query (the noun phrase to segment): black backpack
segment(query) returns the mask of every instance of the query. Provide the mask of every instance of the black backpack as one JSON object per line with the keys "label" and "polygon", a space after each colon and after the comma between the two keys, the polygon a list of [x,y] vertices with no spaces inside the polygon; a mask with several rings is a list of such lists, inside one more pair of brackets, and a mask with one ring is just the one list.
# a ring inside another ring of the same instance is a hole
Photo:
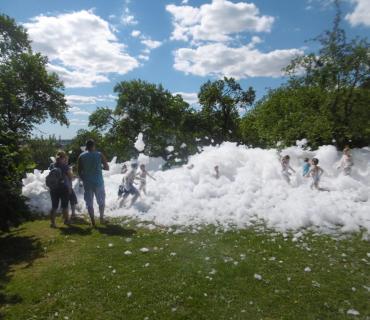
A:
{"label": "black backpack", "polygon": [[48,175],[45,180],[46,182],[46,186],[49,187],[50,190],[57,191],[63,186],[64,182],[62,171],[61,169],[55,166],[55,164],[54,163],[53,167]]}

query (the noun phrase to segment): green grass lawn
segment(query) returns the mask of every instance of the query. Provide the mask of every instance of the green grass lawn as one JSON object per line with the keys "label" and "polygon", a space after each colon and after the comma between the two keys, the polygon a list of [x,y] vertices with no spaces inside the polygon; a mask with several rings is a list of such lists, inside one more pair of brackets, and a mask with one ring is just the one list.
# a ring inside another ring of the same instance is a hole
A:
{"label": "green grass lawn", "polygon": [[[147,228],[148,223],[139,224],[121,218],[112,219],[110,226],[99,225],[94,229],[82,218],[72,227],[62,226],[60,216],[57,220],[58,229],[49,229],[49,220],[41,218],[32,223],[27,223],[7,234],[0,236],[0,319],[357,319],[370,319],[370,246],[363,234],[342,234],[322,235],[309,231],[300,231],[304,234],[293,242],[293,233],[284,234],[266,229],[261,225],[244,230],[224,231],[213,226],[202,226],[185,229],[183,233],[170,232],[164,228]],[[142,252],[143,247],[150,251]]]}

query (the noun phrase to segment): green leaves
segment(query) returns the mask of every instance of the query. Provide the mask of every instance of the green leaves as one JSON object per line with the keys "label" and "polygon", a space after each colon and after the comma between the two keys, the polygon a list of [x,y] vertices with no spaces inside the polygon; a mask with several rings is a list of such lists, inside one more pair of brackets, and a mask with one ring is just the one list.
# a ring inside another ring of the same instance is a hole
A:
{"label": "green leaves", "polygon": [[307,138],[309,146],[316,148],[321,145],[334,143],[339,149],[349,146],[354,147],[361,147],[369,143],[370,111],[368,107],[370,92],[368,84],[370,76],[370,43],[365,39],[360,40],[357,38],[347,42],[344,30],[339,27],[340,17],[339,2],[336,0],[337,12],[334,22],[333,30],[327,30],[313,40],[321,43],[321,48],[317,55],[313,53],[295,59],[284,70],[289,79],[287,83],[274,90],[270,90],[266,96],[258,102],[255,109],[247,113],[243,120],[244,139],[248,139],[248,124],[254,121],[253,141],[269,147],[274,146],[280,141],[286,146],[294,145],[296,140]]}

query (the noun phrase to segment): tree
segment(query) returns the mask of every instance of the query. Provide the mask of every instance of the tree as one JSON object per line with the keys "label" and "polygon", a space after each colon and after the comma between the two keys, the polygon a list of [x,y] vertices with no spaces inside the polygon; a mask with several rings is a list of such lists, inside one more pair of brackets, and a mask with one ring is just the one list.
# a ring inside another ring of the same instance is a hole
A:
{"label": "tree", "polygon": [[34,54],[31,49],[30,44],[26,30],[16,24],[14,20],[4,14],[0,16],[0,50],[1,54],[0,58],[0,117],[5,127],[13,132],[18,136],[28,135],[38,125],[44,122],[49,117],[53,123],[60,122],[61,124],[70,125],[65,114],[69,107],[62,91],[64,87],[63,83],[56,73],[48,73],[46,67],[48,60],[46,56],[43,56],[39,53]]}
{"label": "tree", "polygon": [[267,144],[272,145],[278,141],[282,141],[285,146],[294,144],[296,140],[307,138],[310,146],[315,147],[325,144],[335,144],[339,150],[346,146],[355,147],[361,147],[368,144],[370,140],[370,111],[368,107],[370,92],[370,43],[365,39],[355,39],[347,41],[345,31],[339,27],[340,21],[340,14],[339,1],[334,1],[337,10],[332,30],[327,30],[313,40],[320,42],[321,48],[317,54],[312,53],[295,59],[285,69],[286,76],[290,77],[287,83],[274,90],[270,90],[266,96],[257,104],[256,108],[248,113],[244,120],[244,129],[252,116],[261,142],[263,139]]}
{"label": "tree", "polygon": [[240,85],[232,78],[223,77],[225,78],[222,80],[218,80],[213,82],[209,81],[202,85],[198,94],[199,102],[202,106],[202,110],[197,114],[200,118],[197,123],[203,130],[205,134],[213,138],[216,142],[231,141],[239,138],[239,109],[243,109],[245,110],[252,105],[255,99],[255,92],[250,86],[248,91],[243,91]]}
{"label": "tree", "polygon": [[2,14],[0,18],[0,135],[0,199],[3,209],[0,214],[0,227],[2,231],[8,231],[10,224],[17,227],[24,219],[31,220],[31,212],[26,203],[26,198],[21,195],[21,174],[25,169],[25,164],[21,163],[19,152],[19,145],[30,133],[34,126],[43,123],[48,117],[54,122],[69,125],[65,113],[68,109],[64,95],[61,91],[65,88],[55,73],[47,73],[46,68],[48,59],[40,54],[32,52],[29,39],[26,31],[15,23],[14,19]]}
{"label": "tree", "polygon": [[9,55],[31,50],[30,41],[28,38],[28,35],[26,31],[23,27],[16,24],[15,20],[6,15],[2,14],[0,16],[0,57],[2,58]]}
{"label": "tree", "polygon": [[40,54],[21,53],[17,55],[12,55],[0,63],[0,98],[0,116],[6,127],[18,135],[22,136],[27,135],[38,125],[44,122],[49,117],[52,123],[59,122],[68,126],[69,122],[65,114],[69,107],[66,103],[64,95],[60,90],[64,89],[63,83],[55,73],[48,73],[46,69],[48,59]]}
{"label": "tree", "polygon": [[22,185],[21,181],[24,176],[25,167],[21,164],[17,166],[19,153],[17,151],[18,148],[17,141],[12,133],[6,131],[1,121],[0,122],[0,201],[2,208],[0,212],[0,231],[5,232],[9,231],[10,226],[18,227],[22,222],[32,220],[31,211],[26,202],[27,198],[22,195]]}
{"label": "tree", "polygon": [[180,139],[182,118],[184,114],[188,112],[189,105],[184,101],[180,95],[173,96],[169,91],[164,89],[161,84],[157,86],[140,80],[122,81],[115,86],[114,92],[118,93],[118,98],[117,105],[114,111],[107,108],[100,108],[89,117],[89,125],[96,129],[103,130],[107,130],[106,142],[114,147],[115,141],[120,144],[120,151],[125,150],[126,157],[136,156],[138,152],[134,147],[134,145],[139,133],[144,133],[145,153],[151,156],[160,156],[165,157],[167,153],[164,148],[169,145],[178,144]]}
{"label": "tree", "polygon": [[55,136],[56,135],[52,135],[47,138],[42,137],[36,137],[24,140],[27,144],[25,150],[22,150],[22,152],[27,152],[30,159],[35,166],[36,169],[43,170],[48,169],[49,165],[50,165],[51,161],[50,157],[54,157],[58,150],[61,146],[61,139],[57,140]]}

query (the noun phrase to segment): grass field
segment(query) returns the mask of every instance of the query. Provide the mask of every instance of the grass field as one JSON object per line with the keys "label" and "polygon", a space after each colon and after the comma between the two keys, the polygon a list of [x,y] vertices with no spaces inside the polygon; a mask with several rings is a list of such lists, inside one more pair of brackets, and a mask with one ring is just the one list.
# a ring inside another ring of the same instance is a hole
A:
{"label": "grass field", "polygon": [[117,218],[112,220],[110,225],[93,228],[82,218],[72,227],[62,226],[61,217],[57,219],[58,229],[49,229],[49,220],[39,217],[35,222],[25,224],[0,238],[0,319],[357,319],[370,319],[370,247],[367,234],[346,234],[334,232],[330,235],[319,234],[309,230],[284,234],[265,229],[261,224],[248,229],[224,231],[213,226],[203,226],[171,230]]}

